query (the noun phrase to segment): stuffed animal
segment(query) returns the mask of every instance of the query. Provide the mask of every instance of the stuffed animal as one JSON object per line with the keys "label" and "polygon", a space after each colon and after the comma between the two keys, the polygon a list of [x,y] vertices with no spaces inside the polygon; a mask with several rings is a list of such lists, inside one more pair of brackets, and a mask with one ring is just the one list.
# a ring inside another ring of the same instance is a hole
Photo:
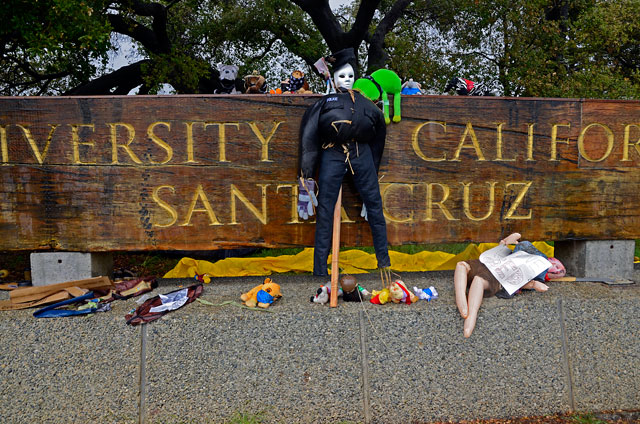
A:
{"label": "stuffed animal", "polygon": [[218,70],[220,74],[219,80],[221,87],[214,91],[215,94],[238,94],[241,92],[243,85],[243,81],[237,78],[239,68],[235,65],[224,65],[222,64],[218,66]]}
{"label": "stuffed animal", "polygon": [[[330,299],[331,289],[330,284],[320,286],[317,290],[315,295],[310,297],[310,302],[313,303],[326,304]],[[338,289],[338,297],[342,295],[343,293],[342,289]]]}
{"label": "stuffed animal", "polygon": [[246,94],[265,94],[267,89],[266,82],[265,78],[259,74],[257,70],[253,70],[252,74],[244,76],[244,85]]}
{"label": "stuffed animal", "polygon": [[206,283],[210,283],[211,279],[211,277],[207,274],[206,273],[202,274],[198,274],[198,270],[196,266],[192,266],[188,268],[187,273],[188,274],[190,278],[194,278],[196,281]]}
{"label": "stuffed animal", "polygon": [[371,303],[378,304],[382,305],[388,302],[390,298],[390,290],[387,288],[383,288],[383,289],[379,291],[375,290],[372,291],[372,296],[370,300]]}
{"label": "stuffed animal", "polygon": [[391,284],[389,291],[390,292],[389,296],[392,302],[397,303],[406,303],[408,306],[412,303],[417,302],[419,299],[415,294],[409,291],[403,281],[397,280]]}
{"label": "stuffed animal", "polygon": [[375,102],[380,98],[382,98],[385,121],[388,125],[391,121],[389,115],[389,100],[388,95],[391,94],[394,96],[393,102],[394,106],[393,115],[393,122],[400,122],[401,118],[401,98],[400,94],[402,89],[402,83],[398,75],[393,71],[385,69],[380,69],[372,73],[370,77],[360,78],[354,82],[353,88],[361,91],[363,95]]}
{"label": "stuffed animal", "polygon": [[241,295],[241,299],[246,306],[251,307],[257,306],[263,308],[268,308],[271,304],[282,296],[280,289],[280,286],[267,277],[261,285],[255,287],[248,292]]}
{"label": "stuffed animal", "polygon": [[309,90],[309,85],[305,78],[305,74],[299,70],[297,70],[292,72],[286,87],[282,87],[283,94],[312,94],[312,91]]}
{"label": "stuffed animal", "polygon": [[410,78],[409,80],[404,83],[403,83],[402,87],[401,94],[406,95],[419,95],[423,94],[421,89],[421,85],[413,80],[413,78]]}
{"label": "stuffed animal", "polygon": [[454,88],[458,95],[479,96],[489,96],[493,95],[490,89],[482,84],[476,83],[470,80],[465,79],[463,78],[457,77],[451,79],[446,86],[444,91],[448,92]]}
{"label": "stuffed animal", "polygon": [[340,278],[340,283],[342,290],[342,297],[345,302],[358,302],[362,301],[364,297],[369,295],[370,293],[365,289],[359,285],[354,277],[350,275],[346,275]]}
{"label": "stuffed animal", "polygon": [[429,288],[423,289],[418,289],[420,288],[414,286],[413,289],[414,293],[419,299],[424,300],[430,301],[430,300],[438,298],[438,294],[435,288],[436,287],[430,286]]}

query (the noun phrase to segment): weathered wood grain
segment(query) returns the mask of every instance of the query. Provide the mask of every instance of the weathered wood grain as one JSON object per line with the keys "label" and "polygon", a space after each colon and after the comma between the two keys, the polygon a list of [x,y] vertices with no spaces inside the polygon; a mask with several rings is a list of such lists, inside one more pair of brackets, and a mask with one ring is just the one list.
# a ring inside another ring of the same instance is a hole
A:
{"label": "weathered wood grain", "polygon": [[[242,246],[308,246],[313,244],[314,222],[300,222],[295,212],[298,166],[298,133],[301,115],[319,96],[244,95],[240,96],[167,96],[0,98],[0,250],[58,249],[84,251],[215,249]],[[380,172],[390,244],[496,240],[512,231],[522,232],[528,239],[549,240],[580,239],[640,239],[640,198],[638,194],[640,151],[640,102],[563,99],[496,98],[443,96],[402,96],[402,122],[388,125],[387,143]],[[368,224],[359,217],[361,204],[351,183],[346,179],[341,240],[347,246],[372,244]]]}

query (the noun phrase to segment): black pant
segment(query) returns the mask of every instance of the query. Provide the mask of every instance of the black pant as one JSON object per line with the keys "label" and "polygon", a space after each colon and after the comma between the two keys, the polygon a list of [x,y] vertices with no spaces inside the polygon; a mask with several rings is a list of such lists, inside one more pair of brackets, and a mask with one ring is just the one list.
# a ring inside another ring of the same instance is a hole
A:
{"label": "black pant", "polygon": [[348,144],[350,166],[345,160],[346,156],[341,145],[322,150],[318,181],[318,188],[319,192],[316,222],[314,258],[314,275],[328,276],[327,263],[333,229],[333,216],[335,205],[342,183],[345,174],[353,169],[353,179],[356,187],[366,207],[373,240],[374,247],[379,267],[390,267],[390,260],[388,252],[386,224],[383,212],[378,180],[372,154],[368,144],[352,142]]}

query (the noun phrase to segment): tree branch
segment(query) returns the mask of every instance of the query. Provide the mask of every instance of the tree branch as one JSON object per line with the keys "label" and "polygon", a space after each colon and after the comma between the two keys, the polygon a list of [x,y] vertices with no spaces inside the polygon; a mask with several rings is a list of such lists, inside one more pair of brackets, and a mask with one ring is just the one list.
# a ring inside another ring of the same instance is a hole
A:
{"label": "tree branch", "polygon": [[376,70],[384,67],[388,59],[388,55],[384,50],[384,40],[388,32],[392,30],[397,21],[402,15],[412,0],[397,0],[378,25],[370,41],[368,52],[369,57],[367,73],[370,73]]}
{"label": "tree branch", "polygon": [[93,80],[70,90],[62,95],[97,95],[120,94],[126,94],[132,89],[142,84],[142,65],[149,62],[148,58],[123,67],[117,70]]}

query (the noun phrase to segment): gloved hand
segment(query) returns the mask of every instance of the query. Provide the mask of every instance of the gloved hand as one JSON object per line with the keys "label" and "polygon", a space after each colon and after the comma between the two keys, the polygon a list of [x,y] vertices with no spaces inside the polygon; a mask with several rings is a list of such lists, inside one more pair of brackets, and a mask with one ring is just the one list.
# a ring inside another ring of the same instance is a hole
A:
{"label": "gloved hand", "polygon": [[368,216],[366,207],[363,203],[362,207],[361,216],[362,217],[367,221],[368,221]]}
{"label": "gloved hand", "polygon": [[299,192],[298,203],[297,208],[299,217],[305,220],[310,216],[314,216],[314,206],[317,206],[318,204],[315,193],[315,181],[312,179],[305,179],[299,178]]}

